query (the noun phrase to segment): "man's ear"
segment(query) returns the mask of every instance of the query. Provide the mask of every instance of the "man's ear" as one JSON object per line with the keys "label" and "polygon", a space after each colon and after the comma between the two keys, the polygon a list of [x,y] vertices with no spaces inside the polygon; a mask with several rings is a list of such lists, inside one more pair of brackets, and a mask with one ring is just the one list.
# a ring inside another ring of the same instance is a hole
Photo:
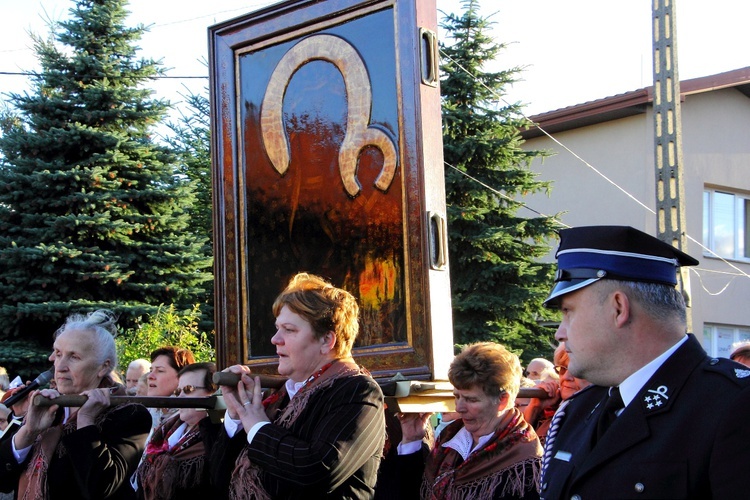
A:
{"label": "man's ear", "polygon": [[631,306],[628,295],[617,289],[610,297],[611,305],[613,308],[615,326],[619,328],[626,326],[630,320],[631,310]]}

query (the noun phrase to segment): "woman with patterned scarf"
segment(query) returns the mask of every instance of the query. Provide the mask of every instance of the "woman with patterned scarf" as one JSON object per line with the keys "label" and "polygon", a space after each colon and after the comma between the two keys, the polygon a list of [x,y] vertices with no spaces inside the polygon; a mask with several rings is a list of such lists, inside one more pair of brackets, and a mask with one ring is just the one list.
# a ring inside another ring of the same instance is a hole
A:
{"label": "woman with patterned scarf", "polygon": [[271,340],[279,357],[278,372],[289,378],[283,388],[263,400],[259,378],[253,379],[247,366],[234,365],[227,370],[242,376],[236,387],[221,386],[227,408],[224,437],[232,437],[231,445],[220,447],[228,452],[223,463],[232,470],[229,497],[233,499],[372,498],[385,438],[383,396],[379,386],[351,357],[351,349],[358,330],[358,306],[353,296],[318,277],[303,273],[295,276],[273,304],[277,331]]}
{"label": "woman with patterned scarf", "polygon": [[518,357],[500,345],[488,342],[470,345],[454,358],[449,369],[449,379],[454,388],[455,409],[461,417],[444,429],[425,460],[421,444],[429,414],[400,414],[403,436],[399,449],[399,480],[404,486],[402,498],[455,499],[539,499],[538,484],[540,473],[542,450],[537,435],[514,404],[519,388],[522,371]]}
{"label": "woman with patterned scarf", "polygon": [[[138,482],[138,497],[145,500],[194,499],[206,500],[212,497],[208,458],[218,433],[223,431],[221,424],[212,422],[206,410],[200,409],[183,408],[166,420],[154,430],[136,474]],[[211,362],[189,364],[180,369],[178,388],[174,393],[179,397],[203,397],[212,395],[217,388],[212,379],[217,367]]]}
{"label": "woman with patterned scarf", "polygon": [[15,488],[19,499],[59,499],[79,498],[102,499],[126,499],[134,496],[127,479],[135,470],[151,425],[151,418],[146,408],[138,403],[110,407],[110,394],[126,394],[116,375],[117,359],[114,339],[117,329],[112,312],[102,310],[86,315],[72,315],[56,333],[50,361],[54,362],[56,388],[31,392],[31,399],[39,393],[53,400],[61,394],[84,394],[88,400],[79,408],[30,406],[23,424],[14,436],[0,444],[0,492]]}

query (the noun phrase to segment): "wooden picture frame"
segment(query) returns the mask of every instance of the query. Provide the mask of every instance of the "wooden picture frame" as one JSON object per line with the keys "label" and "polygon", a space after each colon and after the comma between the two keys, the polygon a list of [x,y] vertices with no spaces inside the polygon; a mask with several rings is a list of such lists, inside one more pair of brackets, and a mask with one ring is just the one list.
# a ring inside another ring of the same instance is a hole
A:
{"label": "wooden picture frame", "polygon": [[214,209],[215,301],[217,363],[221,367],[237,363],[248,364],[258,373],[275,373],[275,348],[269,343],[275,327],[270,305],[296,272],[316,273],[354,294],[360,305],[360,333],[354,349],[355,359],[377,377],[386,378],[398,373],[416,379],[444,378],[453,355],[439,88],[435,0],[297,0],[282,2],[209,28]]}

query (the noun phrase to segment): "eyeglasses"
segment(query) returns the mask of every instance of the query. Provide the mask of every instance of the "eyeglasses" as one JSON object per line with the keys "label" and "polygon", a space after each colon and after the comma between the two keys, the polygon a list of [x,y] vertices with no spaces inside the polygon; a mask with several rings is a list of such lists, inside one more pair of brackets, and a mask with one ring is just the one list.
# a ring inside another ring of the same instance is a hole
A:
{"label": "eyeglasses", "polygon": [[207,388],[201,386],[185,385],[185,386],[181,388],[177,388],[174,392],[174,396],[178,396],[182,393],[184,392],[184,394],[189,395],[193,393],[195,391],[199,389],[205,389]]}
{"label": "eyeglasses", "polygon": [[555,365],[554,368],[555,372],[559,375],[561,376],[565,374],[568,370],[566,366],[559,365]]}

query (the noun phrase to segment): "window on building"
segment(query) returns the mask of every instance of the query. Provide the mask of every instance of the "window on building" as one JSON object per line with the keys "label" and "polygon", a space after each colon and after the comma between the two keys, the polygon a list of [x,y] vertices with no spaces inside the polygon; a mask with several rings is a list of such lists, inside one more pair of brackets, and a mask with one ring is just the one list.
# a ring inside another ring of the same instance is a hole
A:
{"label": "window on building", "polygon": [[750,260],[750,196],[711,189],[704,190],[703,233],[704,245],[721,257],[740,260]]}
{"label": "window on building", "polygon": [[703,347],[710,356],[728,358],[731,353],[731,347],[733,343],[740,341],[745,341],[750,340],[750,329],[706,324],[703,330]]}

